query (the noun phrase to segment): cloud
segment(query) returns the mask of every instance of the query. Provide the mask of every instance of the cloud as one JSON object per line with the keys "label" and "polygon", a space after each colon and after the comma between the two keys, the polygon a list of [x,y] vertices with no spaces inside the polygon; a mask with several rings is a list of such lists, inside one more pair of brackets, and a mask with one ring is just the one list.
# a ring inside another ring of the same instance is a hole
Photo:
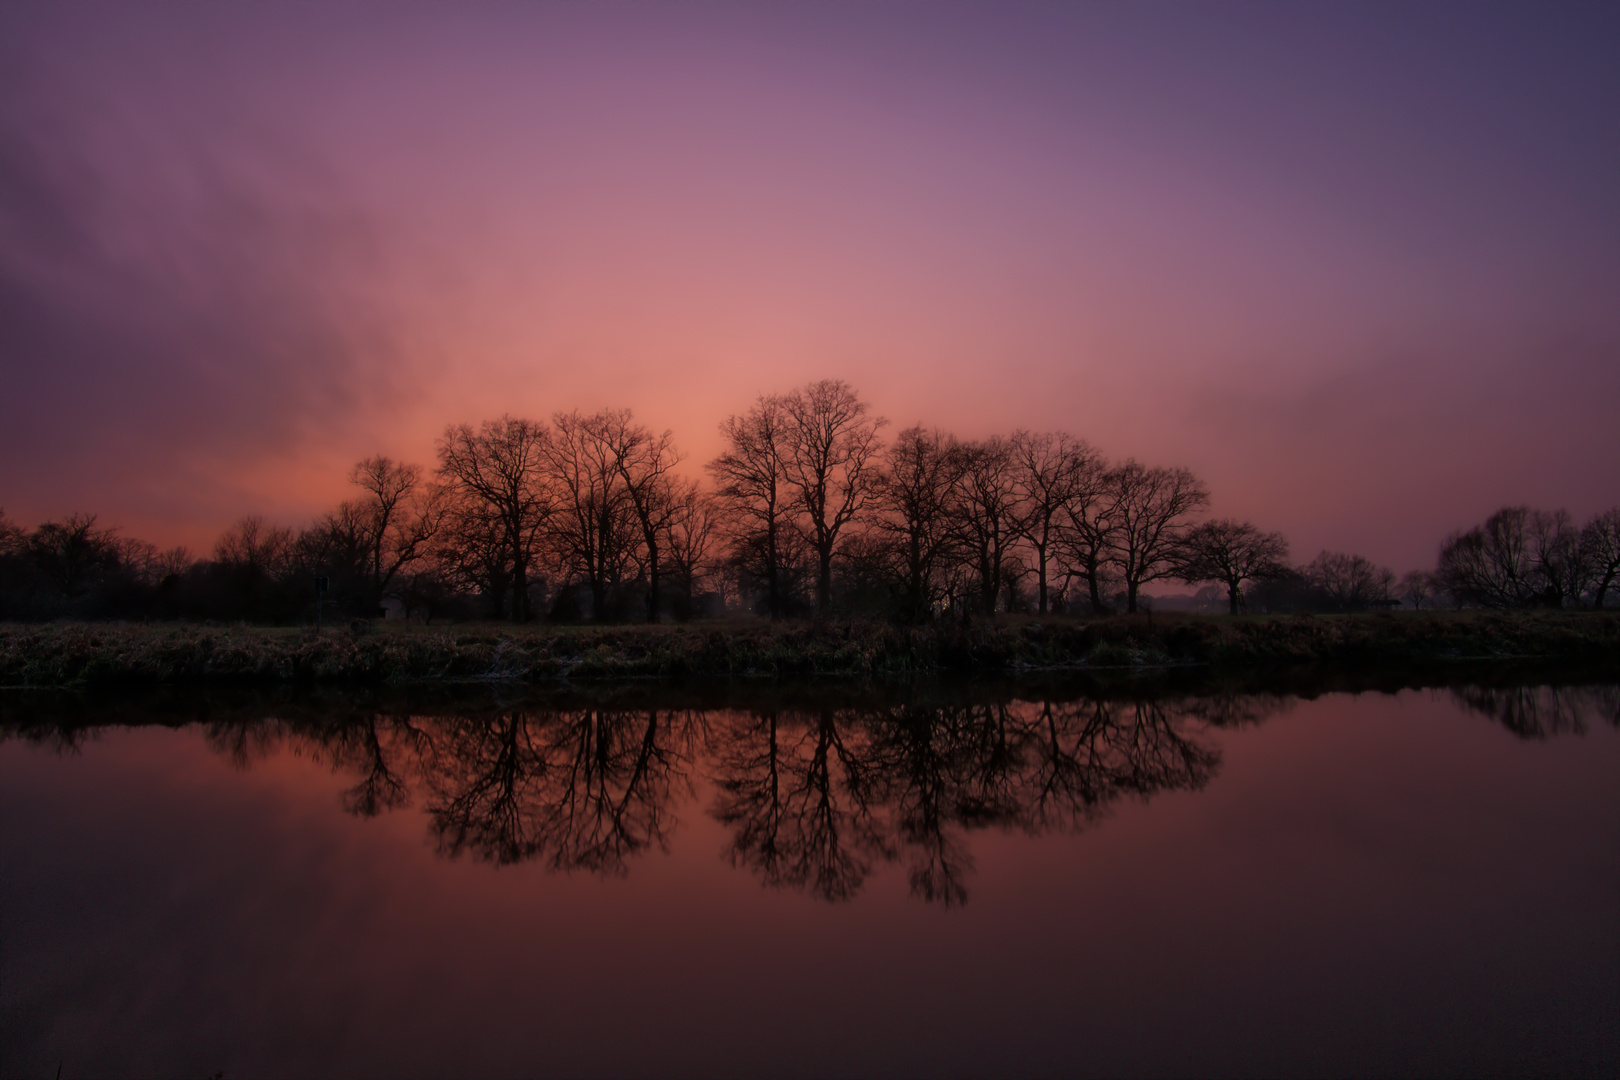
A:
{"label": "cloud", "polygon": [[48,118],[28,106],[33,97],[14,91],[0,98],[0,353],[7,393],[0,397],[0,478],[7,506],[53,514],[81,505],[183,511],[190,491],[209,503],[232,486],[231,469],[295,451],[305,441],[344,431],[346,422],[398,394],[401,347],[370,284],[383,275],[376,230],[315,162],[275,143],[245,144],[202,128],[159,129],[117,112]]}

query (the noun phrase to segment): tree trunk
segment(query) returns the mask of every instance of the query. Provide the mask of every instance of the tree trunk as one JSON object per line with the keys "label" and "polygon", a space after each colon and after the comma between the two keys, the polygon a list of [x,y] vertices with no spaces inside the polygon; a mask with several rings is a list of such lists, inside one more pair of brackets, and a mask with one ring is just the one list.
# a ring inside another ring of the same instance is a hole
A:
{"label": "tree trunk", "polygon": [[499,620],[506,616],[505,605],[505,597],[508,590],[507,575],[501,569],[490,569],[486,585],[486,596],[489,609],[489,616],[494,620]]}
{"label": "tree trunk", "polygon": [[781,594],[779,558],[777,547],[777,526],[773,516],[767,529],[766,548],[767,603],[769,616],[773,620],[779,619],[783,614],[784,605]]}
{"label": "tree trunk", "polygon": [[1108,609],[1101,598],[1096,561],[1091,560],[1087,577],[1089,596],[1093,608],[1093,612],[1099,614],[1106,613]]}
{"label": "tree trunk", "polygon": [[648,542],[649,570],[649,587],[646,599],[647,611],[647,622],[656,623],[659,618],[660,580],[660,567],[657,546],[650,538]]}
{"label": "tree trunk", "polygon": [[528,621],[528,606],[526,564],[525,560],[515,558],[513,576],[513,615],[514,621],[521,623]]}

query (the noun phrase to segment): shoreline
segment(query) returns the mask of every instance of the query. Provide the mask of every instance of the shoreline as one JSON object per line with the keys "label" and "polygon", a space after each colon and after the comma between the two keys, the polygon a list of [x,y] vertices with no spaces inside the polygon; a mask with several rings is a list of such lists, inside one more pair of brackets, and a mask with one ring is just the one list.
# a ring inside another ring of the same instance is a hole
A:
{"label": "shoreline", "polygon": [[1093,618],[1009,616],[967,627],[954,623],[905,628],[863,619],[819,623],[731,619],[686,624],[577,626],[475,624],[434,627],[381,625],[368,631],[167,623],[0,624],[0,690],[112,686],[260,685],[326,683],[366,685],[552,684],[653,680],[820,677],[841,680],[887,680],[939,675],[1130,675],[1199,668],[1212,674],[1307,666],[1353,670],[1392,665],[1573,662],[1620,676],[1620,612],[1468,612],[1231,616],[1181,613]]}

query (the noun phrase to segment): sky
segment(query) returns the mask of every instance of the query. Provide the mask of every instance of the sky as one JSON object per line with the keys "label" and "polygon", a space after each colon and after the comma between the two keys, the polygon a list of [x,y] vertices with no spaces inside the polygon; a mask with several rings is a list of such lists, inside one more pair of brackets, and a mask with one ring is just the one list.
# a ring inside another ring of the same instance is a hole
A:
{"label": "sky", "polygon": [[1212,512],[1285,532],[1300,562],[1324,548],[1362,553],[1399,571],[1431,565],[1440,539],[1508,503],[1567,508],[1579,519],[1620,503],[1620,349],[1620,8],[1599,5],[1051,4],[604,4],[582,5],[6,5],[0,12],[0,507],[23,526],[84,510],[134,536],[202,551],[244,512],[299,525],[346,496],[348,465],[374,452],[429,465],[447,423],[626,406],[653,429],[672,428],[693,475],[720,449],[719,422],[768,394],[821,378],[845,378],[895,430],[921,422],[972,439],[1022,428],[1072,431],[1114,458],[1193,468],[1213,490]]}

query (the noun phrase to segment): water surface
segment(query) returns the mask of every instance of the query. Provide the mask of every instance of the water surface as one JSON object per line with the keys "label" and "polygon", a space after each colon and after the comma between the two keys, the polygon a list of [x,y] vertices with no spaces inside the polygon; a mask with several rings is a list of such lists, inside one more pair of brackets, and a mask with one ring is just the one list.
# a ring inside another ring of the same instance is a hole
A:
{"label": "water surface", "polygon": [[1620,694],[1613,685],[1460,687],[1352,694],[1092,690],[1013,684],[880,691],[760,690],[712,698],[643,688],[599,695],[183,696],[143,700],[7,699],[0,731],[0,1069],[5,1076],[228,1075],[560,1076],[1419,1075],[1613,1075],[1620,1061]]}

